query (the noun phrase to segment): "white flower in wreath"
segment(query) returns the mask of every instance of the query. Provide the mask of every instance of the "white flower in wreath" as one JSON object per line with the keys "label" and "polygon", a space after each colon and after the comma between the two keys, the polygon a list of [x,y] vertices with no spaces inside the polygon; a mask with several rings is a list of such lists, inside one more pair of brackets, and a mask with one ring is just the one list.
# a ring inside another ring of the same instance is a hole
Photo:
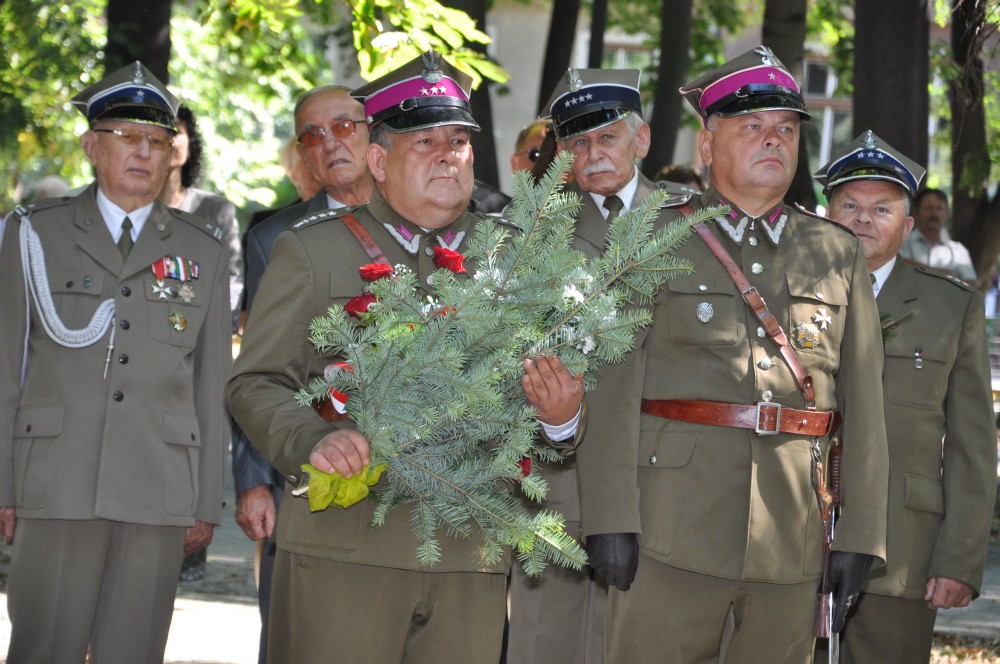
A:
{"label": "white flower in wreath", "polygon": [[564,287],[562,295],[564,300],[572,304],[580,304],[584,302],[584,295],[575,284],[571,284]]}
{"label": "white flower in wreath", "polygon": [[576,346],[577,349],[581,351],[585,355],[594,350],[596,343],[593,337],[589,335],[583,338]]}

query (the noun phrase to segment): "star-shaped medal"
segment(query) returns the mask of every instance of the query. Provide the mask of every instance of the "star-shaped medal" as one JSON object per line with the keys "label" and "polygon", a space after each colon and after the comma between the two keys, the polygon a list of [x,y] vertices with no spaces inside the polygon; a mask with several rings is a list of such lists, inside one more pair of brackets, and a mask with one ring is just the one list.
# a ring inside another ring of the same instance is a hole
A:
{"label": "star-shaped medal", "polygon": [[180,285],[176,296],[186,303],[190,303],[195,297],[193,289],[189,283],[184,283]]}
{"label": "star-shaped medal", "polygon": [[812,317],[812,321],[817,325],[820,330],[827,330],[829,325],[832,324],[832,316],[828,314],[825,308],[819,308],[816,313]]}
{"label": "star-shaped medal", "polygon": [[157,280],[155,284],[151,284],[151,288],[154,295],[158,295],[160,299],[167,299],[168,295],[170,295],[170,291],[169,287],[166,287],[162,281]]}

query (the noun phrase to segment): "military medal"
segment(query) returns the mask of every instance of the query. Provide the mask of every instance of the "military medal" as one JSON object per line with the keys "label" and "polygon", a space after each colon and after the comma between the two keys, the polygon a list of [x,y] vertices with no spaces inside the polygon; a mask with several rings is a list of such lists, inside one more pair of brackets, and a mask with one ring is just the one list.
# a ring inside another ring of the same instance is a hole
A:
{"label": "military medal", "polygon": [[192,286],[188,283],[185,282],[180,285],[176,296],[186,303],[191,303],[195,296]]}
{"label": "military medal", "polygon": [[184,315],[178,312],[171,312],[168,316],[168,320],[174,330],[180,332],[184,332],[187,326],[187,321]]}
{"label": "military medal", "polygon": [[171,294],[170,288],[165,286],[162,281],[157,280],[154,284],[151,284],[151,288],[154,295],[158,295],[160,299],[167,299],[167,296]]}
{"label": "military medal", "polygon": [[819,308],[816,313],[812,317],[812,321],[818,326],[819,330],[823,331],[827,330],[829,325],[832,324],[832,316],[830,316],[824,308]]}
{"label": "military medal", "polygon": [[793,338],[798,348],[803,349],[813,349],[819,347],[820,343],[820,329],[815,324],[809,323],[801,323],[793,332]]}
{"label": "military medal", "polygon": [[707,323],[711,321],[714,315],[714,309],[712,304],[704,301],[697,306],[696,314],[699,321],[703,323]]}
{"label": "military medal", "polygon": [[914,365],[915,369],[923,369],[923,352],[921,347],[916,347],[914,351]]}

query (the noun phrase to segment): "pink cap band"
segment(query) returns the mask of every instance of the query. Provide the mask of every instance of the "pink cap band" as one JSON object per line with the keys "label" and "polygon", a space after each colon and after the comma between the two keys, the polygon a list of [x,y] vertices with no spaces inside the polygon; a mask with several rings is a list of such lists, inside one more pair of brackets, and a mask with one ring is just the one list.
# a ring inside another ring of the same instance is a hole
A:
{"label": "pink cap band", "polygon": [[799,88],[792,77],[782,69],[770,66],[762,65],[762,66],[741,70],[714,82],[703,91],[699,101],[700,106],[703,111],[707,109],[719,100],[735,92],[746,85],[779,85],[798,92]]}
{"label": "pink cap band", "polygon": [[469,97],[453,79],[445,77],[433,84],[427,82],[420,75],[394,84],[368,97],[364,102],[365,114],[369,117],[373,117],[385,109],[395,106],[408,99],[414,98],[439,96],[443,97],[458,98],[466,102],[470,101]]}

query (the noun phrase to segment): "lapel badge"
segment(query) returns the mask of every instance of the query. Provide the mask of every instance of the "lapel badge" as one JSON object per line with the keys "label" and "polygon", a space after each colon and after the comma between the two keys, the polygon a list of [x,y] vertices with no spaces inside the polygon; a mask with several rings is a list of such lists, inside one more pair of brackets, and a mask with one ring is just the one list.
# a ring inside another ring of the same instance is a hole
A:
{"label": "lapel badge", "polygon": [[832,323],[832,316],[827,312],[825,308],[819,308],[816,313],[812,316],[812,320],[820,331],[825,331]]}
{"label": "lapel badge", "polygon": [[813,349],[819,347],[820,343],[820,330],[815,324],[809,323],[801,323],[793,332],[793,339],[796,345],[800,349]]}
{"label": "lapel badge", "polygon": [[92,284],[92,279],[91,275],[85,275],[83,281],[83,286],[86,290],[86,288],[90,288]]}
{"label": "lapel badge", "polygon": [[185,316],[178,312],[171,312],[168,317],[168,320],[174,330],[180,332],[184,332],[188,324]]}
{"label": "lapel badge", "polygon": [[697,306],[696,314],[699,321],[703,323],[707,323],[711,321],[714,315],[714,309],[712,304],[704,301]]}
{"label": "lapel badge", "polygon": [[923,352],[921,347],[916,347],[914,351],[914,365],[915,369],[923,369]]}

